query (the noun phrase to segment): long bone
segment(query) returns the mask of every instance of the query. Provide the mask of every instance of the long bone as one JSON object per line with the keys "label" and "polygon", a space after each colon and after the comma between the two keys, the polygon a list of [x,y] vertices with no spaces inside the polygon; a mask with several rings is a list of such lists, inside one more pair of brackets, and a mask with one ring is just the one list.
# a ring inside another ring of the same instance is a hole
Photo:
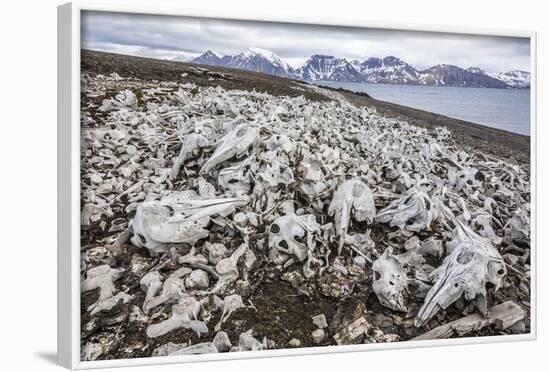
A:
{"label": "long bone", "polygon": [[[184,280],[179,278],[169,277],[164,282],[161,293],[157,296],[153,296],[149,298],[147,298],[150,293],[147,290],[147,295],[143,305],[143,310],[146,315],[149,311],[156,307],[166,303],[175,302],[185,296]],[[145,283],[144,279],[148,276],[146,275],[140,282],[145,288]]]}
{"label": "long bone", "polygon": [[113,269],[108,265],[101,265],[87,271],[87,279],[81,283],[81,291],[82,293],[99,288],[100,289],[99,298],[95,303],[89,306],[87,310],[93,315],[103,310],[110,310],[121,300],[125,303],[129,302],[133,297],[123,292],[114,295],[115,289],[114,281],[120,278],[125,270],[121,268],[117,269]]}
{"label": "long bone", "polygon": [[90,311],[90,315],[94,315],[99,312],[105,310],[110,310],[121,301],[125,304],[131,301],[133,297],[124,292],[119,292],[119,293],[100,302],[97,302],[89,307],[87,311]]}
{"label": "long bone", "polygon": [[228,284],[238,279],[239,275],[239,271],[237,266],[239,258],[247,252],[248,248],[248,243],[242,243],[231,255],[230,257],[224,258],[217,263],[215,267],[215,271],[219,276],[218,282],[214,288],[213,292],[214,292],[224,287]]}
{"label": "long bone", "polygon": [[219,352],[216,346],[213,342],[205,342],[203,343],[195,344],[175,351],[167,355],[170,355],[168,356],[189,355],[202,354],[217,353]]}
{"label": "long bone", "polygon": [[200,311],[200,304],[194,297],[184,297],[177,304],[172,307],[172,316],[169,318],[159,323],[153,324],[147,327],[146,332],[147,336],[151,338],[159,337],[177,328],[182,328],[191,329],[196,332],[199,336],[203,333],[208,333],[208,328],[204,322],[197,320],[198,315]]}
{"label": "long bone", "polygon": [[143,276],[140,281],[140,286],[142,290],[146,293],[145,302],[150,300],[155,297],[162,288],[163,287],[162,278],[161,274],[157,271],[152,271]]}
{"label": "long bone", "polygon": [[108,265],[102,265],[89,269],[87,272],[87,279],[81,283],[81,292],[87,292],[99,288],[100,290],[98,302],[100,302],[114,295],[115,289],[114,281],[120,278],[125,269],[120,268],[115,270]]}
{"label": "long bone", "polygon": [[219,322],[215,327],[215,331],[221,331],[221,326],[229,317],[233,312],[239,309],[244,306],[244,304],[241,296],[236,294],[235,294],[224,297],[223,304],[224,302],[222,314]]}

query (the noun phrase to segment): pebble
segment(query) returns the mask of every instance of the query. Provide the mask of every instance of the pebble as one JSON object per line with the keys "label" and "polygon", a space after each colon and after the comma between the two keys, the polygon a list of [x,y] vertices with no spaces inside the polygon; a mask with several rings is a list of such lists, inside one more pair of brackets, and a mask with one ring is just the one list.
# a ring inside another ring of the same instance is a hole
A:
{"label": "pebble", "polygon": [[209,280],[208,275],[204,270],[196,269],[198,270],[193,270],[190,275],[186,278],[185,283],[186,287],[191,288],[201,289],[205,289],[209,287]]}
{"label": "pebble", "polygon": [[119,170],[120,174],[126,178],[128,178],[132,175],[132,171],[131,168],[127,167],[120,167]]}
{"label": "pebble", "polygon": [[182,278],[191,273],[192,271],[193,270],[187,267],[182,267],[172,272],[174,273],[170,274],[170,277],[177,278]]}
{"label": "pebble", "polygon": [[143,273],[148,269],[149,265],[147,261],[143,256],[137,254],[133,254],[135,255],[132,255],[130,265],[132,273],[141,275],[145,275]]}
{"label": "pebble", "polygon": [[505,254],[504,253],[503,257],[506,262],[512,266],[514,266],[518,264],[520,258],[517,256],[513,254],[509,253]]}
{"label": "pebble", "polygon": [[524,282],[521,282],[518,287],[520,291],[524,294],[528,296],[530,293],[530,289],[526,286]]}
{"label": "pebble", "polygon": [[385,315],[381,313],[377,313],[374,317],[373,323],[380,328],[389,328],[394,326],[394,322],[392,318]]}
{"label": "pebble", "polygon": [[253,251],[249,250],[247,250],[245,254],[245,266],[248,271],[252,269],[257,260],[257,258]]}
{"label": "pebble", "polygon": [[245,227],[248,221],[246,214],[239,212],[240,213],[236,213],[233,219],[236,225],[241,227]]}
{"label": "pebble", "polygon": [[326,335],[325,336],[325,331],[321,329],[318,329],[312,332],[312,339],[315,344],[320,344],[324,339]]}
{"label": "pebble", "polygon": [[508,328],[512,333],[516,334],[520,334],[525,333],[526,329],[526,327],[524,321],[519,321],[517,322]]}
{"label": "pebble", "polygon": [[223,244],[219,243],[215,243],[215,244],[210,245],[208,249],[209,253],[208,259],[210,263],[214,264],[215,265],[224,258],[227,252],[227,248]]}
{"label": "pebble", "polygon": [[302,346],[301,345],[301,341],[295,337],[288,342],[288,346],[290,347],[294,347],[294,348]]}
{"label": "pebble", "polygon": [[232,346],[229,337],[227,333],[223,331],[219,331],[215,336],[213,340],[213,342],[219,352],[226,352],[230,350]]}
{"label": "pebble", "polygon": [[136,153],[137,149],[134,145],[128,145],[126,148],[126,153],[130,155],[132,155]]}
{"label": "pebble", "polygon": [[86,361],[93,361],[100,357],[102,355],[103,351],[103,347],[101,344],[97,343],[88,343],[82,348],[81,355],[81,360]]}
{"label": "pebble", "polygon": [[92,183],[97,184],[99,184],[103,182],[103,181],[102,177],[97,174],[93,174],[90,179]]}
{"label": "pebble", "polygon": [[357,266],[361,268],[364,268],[366,264],[366,259],[363,257],[358,255],[353,258],[353,263]]}
{"label": "pebble", "polygon": [[328,326],[328,324],[326,318],[324,314],[318,314],[320,315],[313,316],[312,319],[314,325],[321,329],[329,327]]}

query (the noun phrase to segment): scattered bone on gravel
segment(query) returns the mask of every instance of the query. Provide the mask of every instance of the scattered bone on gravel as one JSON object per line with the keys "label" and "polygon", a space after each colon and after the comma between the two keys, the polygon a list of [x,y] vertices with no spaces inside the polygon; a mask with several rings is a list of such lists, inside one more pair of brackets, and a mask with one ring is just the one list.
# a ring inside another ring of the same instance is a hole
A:
{"label": "scattered bone on gravel", "polygon": [[[253,350],[333,344],[389,342],[413,339],[426,331],[425,324],[447,338],[452,333],[474,335],[491,335],[530,330],[530,175],[528,166],[513,164],[460,145],[445,128],[427,129],[382,116],[372,108],[354,106],[339,92],[303,84],[303,90],[327,96],[327,101],[312,101],[302,97],[273,96],[262,92],[197,86],[188,80],[210,73],[209,69],[190,70],[174,82],[147,81],[115,75],[82,75],[81,242],[82,360]],[[494,330],[492,313],[501,306],[514,306],[513,320],[524,325]],[[490,317],[480,321],[478,313]]]}

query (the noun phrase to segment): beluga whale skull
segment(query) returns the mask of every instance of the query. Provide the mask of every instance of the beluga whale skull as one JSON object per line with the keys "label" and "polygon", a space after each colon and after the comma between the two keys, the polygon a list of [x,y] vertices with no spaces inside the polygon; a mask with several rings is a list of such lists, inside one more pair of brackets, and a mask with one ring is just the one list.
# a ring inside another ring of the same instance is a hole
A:
{"label": "beluga whale skull", "polygon": [[340,254],[345,241],[348,228],[352,218],[358,221],[365,221],[371,224],[374,220],[376,213],[376,209],[373,194],[366,184],[359,180],[349,180],[342,183],[335,193],[332,201],[329,207],[328,212],[329,216],[334,216],[336,233],[340,238],[338,253]]}
{"label": "beluga whale skull", "polygon": [[314,236],[320,234],[320,225],[317,223],[314,215],[303,215],[289,214],[278,218],[271,224],[269,231],[269,240],[268,244],[271,254],[276,253],[282,254],[283,257],[289,258],[285,266],[292,264],[296,260],[300,262],[306,261],[303,269],[305,276],[311,276],[315,274],[311,272],[310,264],[318,262],[312,253],[315,247],[315,243]]}
{"label": "beluga whale skull", "polygon": [[241,124],[221,138],[214,152],[208,160],[204,164],[200,171],[200,174],[205,174],[209,172],[217,166],[225,161],[237,156],[241,156],[243,154],[259,140],[259,130],[257,127],[247,124]]}

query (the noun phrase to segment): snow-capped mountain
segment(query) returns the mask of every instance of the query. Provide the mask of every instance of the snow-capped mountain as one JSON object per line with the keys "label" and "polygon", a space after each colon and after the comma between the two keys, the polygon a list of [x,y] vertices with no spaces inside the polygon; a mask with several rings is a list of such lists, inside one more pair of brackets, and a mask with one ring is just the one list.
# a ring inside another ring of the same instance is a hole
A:
{"label": "snow-capped mountain", "polygon": [[344,58],[337,58],[333,56],[321,55],[313,55],[307,60],[303,66],[296,71],[296,76],[302,80],[321,81],[360,82],[366,82],[366,77],[353,67],[353,65]]}
{"label": "snow-capped mountain", "polygon": [[389,56],[382,59],[378,58],[370,58],[361,63],[358,67],[359,71],[366,76],[368,82],[377,83],[388,83],[411,84],[416,84],[418,81],[419,72],[413,67],[402,60],[393,56]]}
{"label": "snow-capped mountain", "polygon": [[279,76],[309,81],[366,82],[373,83],[427,85],[496,88],[530,88],[530,72],[517,70],[495,74],[488,73],[478,67],[471,67],[464,69],[457,66],[445,64],[438,64],[424,70],[417,69],[403,60],[393,56],[389,56],[382,58],[368,58],[362,62],[356,59],[352,60],[328,55],[313,54],[301,67],[295,69],[273,52],[265,49],[250,47],[241,53],[234,55],[222,55],[210,50],[189,62],[193,63],[244,69]]}
{"label": "snow-capped mountain", "polygon": [[225,62],[227,56],[224,56],[224,62],[227,67],[231,67],[244,69],[262,72],[268,74],[287,77],[292,77],[294,72],[292,67],[273,52],[263,49],[251,47],[239,54],[230,58],[226,64]]}
{"label": "snow-capped mountain", "polygon": [[262,72],[268,74],[285,77],[294,77],[294,69],[287,63],[274,53],[264,49],[251,47],[239,54],[233,56],[227,55],[222,57],[218,54],[211,51],[208,51],[200,56],[191,61],[194,63],[205,64]]}
{"label": "snow-capped mountain", "polygon": [[470,68],[470,71],[463,69],[457,66],[444,64],[439,64],[422,71],[417,82],[422,85],[441,85],[446,86],[469,87],[496,88],[507,88],[507,84],[488,75],[481,73],[471,71],[477,71],[476,68]]}
{"label": "snow-capped mountain", "polygon": [[198,57],[191,60],[190,62],[200,64],[214,65],[219,66],[223,66],[222,60],[223,56],[211,50],[208,50],[208,51]]}
{"label": "snow-capped mountain", "polygon": [[507,87],[523,89],[526,88],[530,88],[530,81],[531,77],[529,72],[518,70],[514,70],[506,72],[502,72],[495,74],[491,74],[479,68],[475,67],[471,67],[465,70],[473,73],[486,75],[503,82],[507,85]]}
{"label": "snow-capped mountain", "polygon": [[530,81],[531,77],[529,72],[518,70],[512,70],[514,71],[503,72],[496,74],[490,75],[494,78],[504,82],[510,87],[517,88],[530,88]]}

